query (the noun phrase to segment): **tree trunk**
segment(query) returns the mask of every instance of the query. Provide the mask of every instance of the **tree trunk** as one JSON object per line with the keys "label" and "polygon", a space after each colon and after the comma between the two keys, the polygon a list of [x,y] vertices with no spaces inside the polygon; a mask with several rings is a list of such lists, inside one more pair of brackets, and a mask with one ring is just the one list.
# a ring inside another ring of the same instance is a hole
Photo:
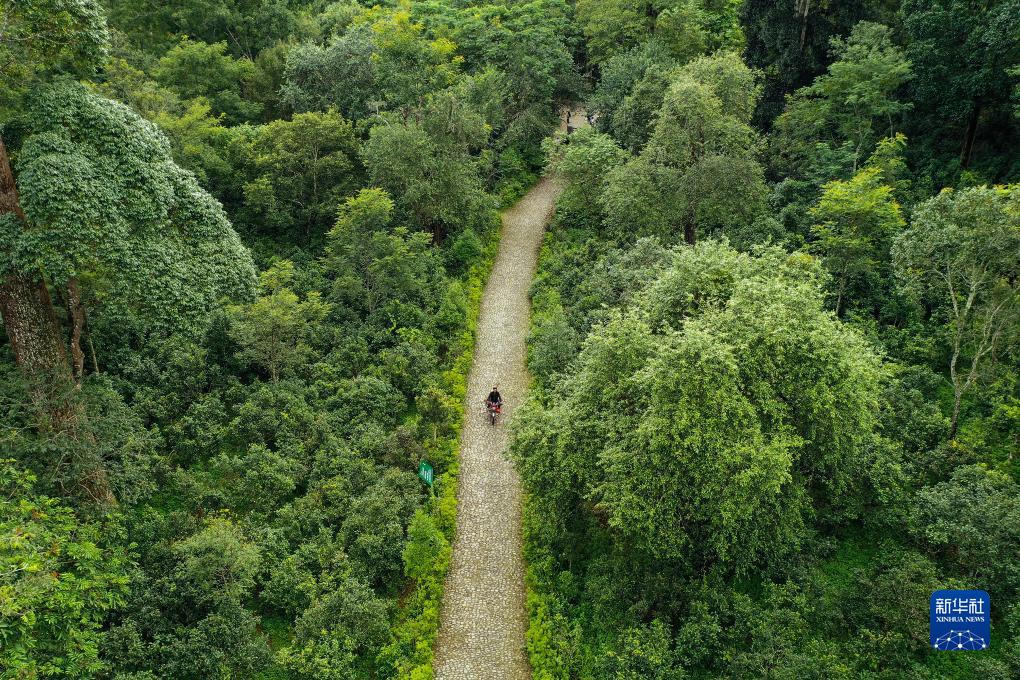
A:
{"label": "tree trunk", "polygon": [[810,8],[810,0],[798,0],[798,10],[801,16],[801,26],[799,46],[799,51],[803,52],[806,40],[806,35],[808,23],[808,19]]}
{"label": "tree trunk", "polygon": [[88,324],[86,327],[86,338],[90,353],[90,357],[92,362],[92,370],[94,374],[98,374],[100,371],[98,364],[97,356],[92,337],[91,328]]}
{"label": "tree trunk", "polygon": [[[41,278],[11,273],[0,279],[0,310],[11,347],[18,365],[28,373],[49,373],[70,375],[70,368],[49,292]],[[0,137],[0,214],[13,214],[20,225],[27,219],[21,207],[10,161],[2,137]]]}
{"label": "tree trunk", "polygon": [[686,244],[693,246],[696,242],[696,225],[694,217],[689,217],[684,224],[684,236]]}
{"label": "tree trunk", "polygon": [[[38,427],[44,434],[52,432],[79,443],[87,450],[93,436],[82,427],[85,416],[81,402],[74,395],[76,385],[50,294],[42,276],[19,273],[8,273],[0,277],[0,313],[16,363],[28,380],[30,398],[38,413]],[[0,136],[0,215],[14,214],[18,228],[25,224],[26,216],[21,207],[8,153]],[[100,504],[115,504],[116,500],[101,462],[89,465],[78,481],[86,494]]]}
{"label": "tree trunk", "polygon": [[971,162],[974,143],[978,126],[981,110],[980,105],[975,105],[969,117],[964,139],[964,143],[961,153],[961,165],[963,169],[969,168]]}
{"label": "tree trunk", "polygon": [[957,434],[962,395],[961,391],[954,386],[954,402],[951,421],[951,425],[948,437],[949,441],[955,440]]}
{"label": "tree trunk", "polygon": [[84,372],[85,357],[82,347],[82,338],[85,322],[85,311],[81,301],[79,286],[77,278],[72,277],[68,282],[66,287],[68,312],[71,323],[70,346],[72,373],[76,382],[80,385]]}
{"label": "tree trunk", "polygon": [[70,376],[70,367],[49,293],[44,283],[21,276],[7,275],[0,283],[0,312],[17,365],[27,374],[46,374]]}

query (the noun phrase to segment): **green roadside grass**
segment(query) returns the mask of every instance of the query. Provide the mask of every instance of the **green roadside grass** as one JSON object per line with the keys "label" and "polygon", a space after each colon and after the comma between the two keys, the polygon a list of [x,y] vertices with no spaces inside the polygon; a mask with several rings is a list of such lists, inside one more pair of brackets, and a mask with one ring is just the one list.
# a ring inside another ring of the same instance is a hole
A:
{"label": "green roadside grass", "polygon": [[471,366],[481,297],[499,245],[499,228],[489,231],[480,259],[468,272],[464,284],[468,307],[466,323],[457,340],[453,363],[442,375],[442,389],[457,406],[454,437],[437,439],[430,448],[429,459],[437,472],[431,497],[412,521],[404,553],[405,573],[411,581],[401,598],[393,630],[393,641],[380,652],[379,660],[382,673],[406,680],[424,680],[433,678],[434,645],[438,634],[443,589],[450,562],[456,529],[457,491],[459,472],[459,449],[468,374]]}

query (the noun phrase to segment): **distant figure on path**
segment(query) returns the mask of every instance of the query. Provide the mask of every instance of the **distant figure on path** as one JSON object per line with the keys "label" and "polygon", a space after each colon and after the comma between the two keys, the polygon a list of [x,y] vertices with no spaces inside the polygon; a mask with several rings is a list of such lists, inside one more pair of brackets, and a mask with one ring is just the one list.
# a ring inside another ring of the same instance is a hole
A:
{"label": "distant figure on path", "polygon": [[492,388],[492,389],[485,401],[487,405],[489,404],[502,407],[503,399],[498,389],[498,384]]}

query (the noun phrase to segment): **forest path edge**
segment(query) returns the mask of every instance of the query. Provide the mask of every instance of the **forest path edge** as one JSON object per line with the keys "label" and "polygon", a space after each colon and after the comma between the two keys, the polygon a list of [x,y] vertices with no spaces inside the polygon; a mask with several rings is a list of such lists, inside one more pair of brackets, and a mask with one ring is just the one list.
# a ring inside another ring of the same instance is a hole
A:
{"label": "forest path edge", "polygon": [[[544,234],[562,187],[556,176],[545,176],[503,215],[499,248],[480,302],[473,359],[468,377],[460,451],[457,526],[450,569],[447,575],[435,651],[435,677],[442,680],[473,680],[477,678],[531,678],[525,643],[527,624],[521,527],[521,486],[516,470],[506,455],[508,440],[505,424],[525,398],[530,378],[526,368],[526,340],[530,319],[530,291]],[[488,424],[482,402],[497,382],[506,404],[498,426]],[[571,123],[584,121],[584,115],[574,111]]]}

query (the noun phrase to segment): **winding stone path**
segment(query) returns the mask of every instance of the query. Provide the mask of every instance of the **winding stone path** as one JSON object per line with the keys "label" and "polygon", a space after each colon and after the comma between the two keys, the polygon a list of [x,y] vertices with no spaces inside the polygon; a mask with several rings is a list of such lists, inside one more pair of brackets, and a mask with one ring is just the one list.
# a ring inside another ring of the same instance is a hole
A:
{"label": "winding stone path", "polygon": [[[561,187],[555,178],[545,177],[516,204],[503,213],[500,247],[480,303],[473,363],[469,373],[460,451],[461,462],[458,495],[458,520],[451,567],[446,580],[439,633],[435,651],[435,677],[440,680],[520,679],[532,677],[524,643],[527,626],[521,530],[521,492],[518,474],[505,455],[508,440],[504,424],[524,398],[529,380],[525,365],[525,340],[529,325],[530,304],[528,295],[545,229]],[[491,387],[498,382],[505,404],[503,416],[496,427],[490,426],[482,404]],[[583,114],[573,113],[572,126],[584,121]]]}

